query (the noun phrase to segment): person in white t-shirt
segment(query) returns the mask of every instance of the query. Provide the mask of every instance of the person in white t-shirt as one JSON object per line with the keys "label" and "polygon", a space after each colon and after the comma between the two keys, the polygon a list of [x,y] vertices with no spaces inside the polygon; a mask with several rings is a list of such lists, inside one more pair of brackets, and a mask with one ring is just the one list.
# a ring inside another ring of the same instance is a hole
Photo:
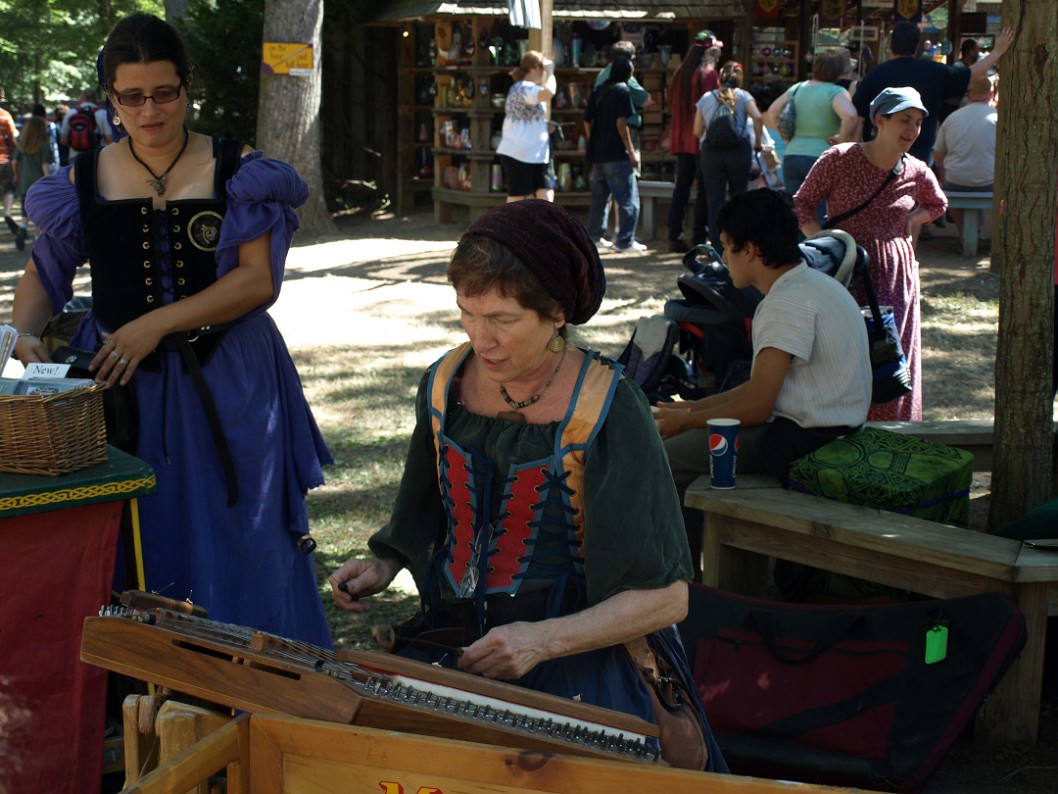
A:
{"label": "person in white t-shirt", "polygon": [[[738,387],[693,402],[659,403],[655,419],[663,439],[680,496],[697,476],[709,472],[710,456],[707,422],[716,417],[740,419],[737,473],[766,473],[786,483],[790,463],[839,437],[855,432],[866,420],[871,400],[872,376],[865,325],[858,306],[849,291],[835,279],[804,264],[798,245],[798,223],[788,194],[764,188],[736,195],[721,208],[716,222],[724,245],[723,259],[736,288],[755,287],[765,295],[755,311],[752,324],[753,361],[750,380]],[[701,511],[684,511],[693,554],[701,525]]]}
{"label": "person in white t-shirt", "polygon": [[[988,75],[972,78],[967,93],[969,103],[949,115],[940,126],[933,153],[942,188],[946,192],[992,192],[993,188],[998,111],[990,104],[994,94],[994,86]],[[950,211],[961,233],[964,210],[953,208]]]}
{"label": "person in white t-shirt", "polygon": [[514,83],[507,93],[501,141],[497,149],[507,177],[508,202],[534,197],[554,201],[554,190],[547,174],[547,165],[551,157],[547,102],[555,95],[556,87],[553,62],[537,51],[530,50],[523,57],[520,65],[511,72]]}

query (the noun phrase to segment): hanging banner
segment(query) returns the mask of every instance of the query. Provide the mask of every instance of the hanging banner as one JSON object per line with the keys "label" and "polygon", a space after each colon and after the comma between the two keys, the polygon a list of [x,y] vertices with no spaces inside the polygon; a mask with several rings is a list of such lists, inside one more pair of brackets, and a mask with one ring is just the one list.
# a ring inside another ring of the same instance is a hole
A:
{"label": "hanging banner", "polygon": [[779,14],[780,0],[755,0],[754,5],[754,17],[760,17],[777,18]]}
{"label": "hanging banner", "polygon": [[819,11],[819,23],[821,27],[844,27],[844,19],[846,11],[847,0],[821,0]]}
{"label": "hanging banner", "polygon": [[894,0],[894,15],[895,21],[907,21],[915,23],[921,22],[922,18],[922,0]]}

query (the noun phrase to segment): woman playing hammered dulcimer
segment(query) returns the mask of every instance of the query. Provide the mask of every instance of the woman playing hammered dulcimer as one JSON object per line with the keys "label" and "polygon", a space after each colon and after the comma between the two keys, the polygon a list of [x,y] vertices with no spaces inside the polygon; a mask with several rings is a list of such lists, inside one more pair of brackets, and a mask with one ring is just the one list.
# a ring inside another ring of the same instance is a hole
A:
{"label": "woman playing hammered dulcimer", "polygon": [[[400,488],[389,523],[370,539],[371,558],[352,558],[330,576],[335,603],[352,613],[370,610],[369,597],[386,589],[403,567],[411,571],[422,599],[417,618],[396,628],[396,653],[657,721],[657,709],[634,664],[653,659],[676,668],[684,686],[683,710],[702,711],[675,626],[687,613],[691,562],[675,487],[645,396],[615,363],[568,340],[569,326],[586,323],[600,307],[606,282],[597,250],[582,224],[560,205],[537,198],[496,206],[472,224],[453,253],[447,271],[467,341],[438,360],[420,379],[416,418]],[[682,758],[662,738],[661,757],[675,765],[728,771],[702,714],[700,735]]]}

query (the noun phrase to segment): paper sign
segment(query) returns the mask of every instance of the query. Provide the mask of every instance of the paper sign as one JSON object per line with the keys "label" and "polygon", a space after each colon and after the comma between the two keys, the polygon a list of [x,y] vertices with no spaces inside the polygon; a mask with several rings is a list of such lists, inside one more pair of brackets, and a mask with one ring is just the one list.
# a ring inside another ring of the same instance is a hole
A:
{"label": "paper sign", "polygon": [[313,45],[309,43],[293,43],[265,42],[263,46],[262,69],[263,73],[276,75],[285,74],[303,75],[312,73],[314,69],[314,60]]}
{"label": "paper sign", "polygon": [[62,378],[66,376],[70,368],[68,364],[33,362],[26,366],[22,379],[37,378]]}
{"label": "paper sign", "polygon": [[851,29],[851,34],[853,41],[867,41],[869,42],[878,41],[879,37],[879,27],[860,24]]}

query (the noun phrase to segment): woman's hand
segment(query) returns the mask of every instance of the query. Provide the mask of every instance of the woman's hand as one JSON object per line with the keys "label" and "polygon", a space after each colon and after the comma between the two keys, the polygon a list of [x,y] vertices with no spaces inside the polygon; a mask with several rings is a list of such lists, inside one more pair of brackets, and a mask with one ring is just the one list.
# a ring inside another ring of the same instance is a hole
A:
{"label": "woman's hand", "polygon": [[18,337],[12,350],[13,355],[25,366],[34,363],[46,363],[51,361],[43,341],[35,335],[26,333]]}
{"label": "woman's hand", "polygon": [[328,576],[332,589],[332,598],[339,607],[349,612],[365,612],[370,610],[370,605],[359,600],[384,591],[402,568],[396,561],[384,559],[363,559],[355,558],[349,560],[337,570]]}
{"label": "woman's hand", "polygon": [[466,672],[482,675],[488,678],[507,680],[519,678],[529,672],[548,657],[545,651],[547,632],[541,623],[516,622],[491,629],[486,635],[466,648],[459,659],[459,667]]}
{"label": "woman's hand", "polygon": [[152,316],[153,312],[147,314],[128,323],[103,340],[102,346],[90,364],[96,380],[105,381],[112,387],[118,381],[124,386],[130,381],[139,363],[157,348],[164,335]]}

